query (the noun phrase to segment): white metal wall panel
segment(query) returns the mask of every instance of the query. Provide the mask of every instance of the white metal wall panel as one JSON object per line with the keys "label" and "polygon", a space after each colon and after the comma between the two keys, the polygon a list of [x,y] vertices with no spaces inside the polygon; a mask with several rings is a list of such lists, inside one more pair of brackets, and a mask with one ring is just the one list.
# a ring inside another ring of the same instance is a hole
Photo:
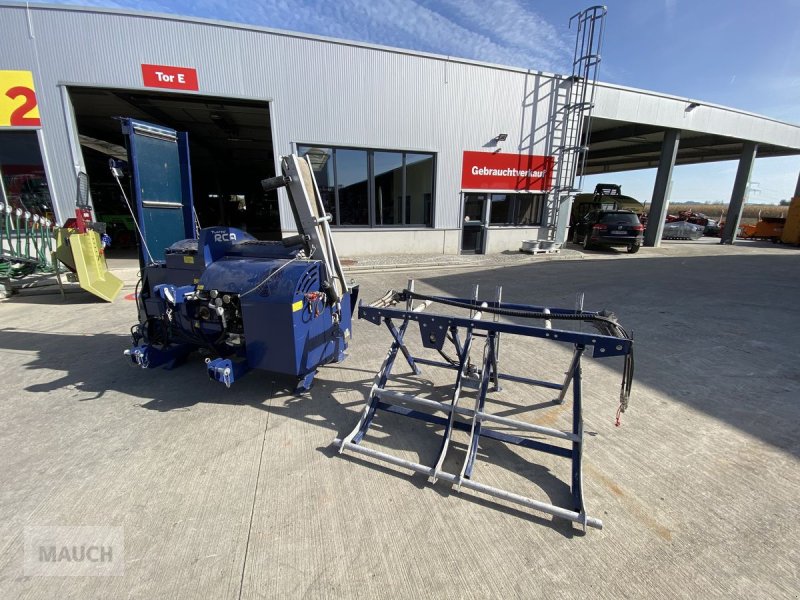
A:
{"label": "white metal wall panel", "polygon": [[[7,27],[14,38],[8,45],[28,47],[20,56],[30,56],[32,44],[20,27],[29,13],[35,32],[35,46],[42,68],[39,94],[60,216],[70,213],[74,199],[74,172],[59,84],[143,89],[140,64],[149,63],[197,68],[201,94],[270,100],[276,153],[289,153],[292,142],[428,151],[437,153],[434,225],[438,228],[460,228],[460,167],[464,150],[495,150],[487,145],[498,133],[510,134],[503,151],[543,154],[551,150],[541,132],[550,112],[550,76],[358,45],[203,22],[93,10],[46,7],[0,7],[3,34]],[[286,202],[280,203],[283,223],[292,220]]]}

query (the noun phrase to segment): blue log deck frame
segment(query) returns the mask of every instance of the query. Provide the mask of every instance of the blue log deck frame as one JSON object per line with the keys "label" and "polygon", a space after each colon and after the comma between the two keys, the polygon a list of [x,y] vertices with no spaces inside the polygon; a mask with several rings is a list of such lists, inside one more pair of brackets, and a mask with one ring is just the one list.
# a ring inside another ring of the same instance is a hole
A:
{"label": "blue log deck frame", "polygon": [[[412,280],[407,291],[389,294],[370,306],[359,306],[358,316],[377,325],[384,323],[394,341],[375,379],[359,422],[347,436],[333,441],[341,452],[348,450],[426,475],[434,483],[439,479],[455,484],[457,489],[465,488],[518,504],[590,527],[602,528],[602,521],[586,515],[582,487],[582,466],[583,436],[581,358],[589,347],[596,358],[624,356],[625,364],[620,400],[620,412],[627,407],[633,375],[633,341],[612,315],[604,313],[505,303],[500,301],[501,289],[495,301],[481,301],[476,298],[468,299],[414,294]],[[569,459],[571,463],[571,507],[559,507],[474,481],[472,476],[481,437]],[[572,387],[572,431],[563,431],[493,414],[486,411],[487,392],[499,390],[502,379],[559,391],[556,403],[563,403],[567,390]],[[438,458],[433,466],[412,462],[365,446],[361,444],[379,410],[442,426],[443,432]],[[563,382],[549,382],[501,372],[498,366],[500,334],[538,338],[573,345],[573,355]],[[412,394],[386,389],[398,354],[403,355],[414,375],[420,375],[420,364],[457,371],[450,402],[440,402]],[[469,432],[469,441],[460,472],[454,473],[442,470],[454,429]],[[423,347],[437,352],[445,360],[433,360],[412,355],[404,339],[411,321],[418,324]],[[591,322],[600,332],[591,333],[551,328],[552,320]],[[469,310],[469,317],[422,313],[432,302]],[[569,442],[567,446],[551,444],[491,428],[490,424]],[[501,315],[544,320],[544,326],[523,325],[497,321]],[[470,361],[470,352],[477,337],[484,340],[482,358],[478,364]],[[478,388],[472,407],[460,405],[464,387]],[[458,358],[451,358],[443,351],[447,342]],[[482,320],[483,314],[494,314],[494,321]],[[412,302],[416,299],[425,301],[415,308]],[[405,309],[394,306],[404,301]]]}

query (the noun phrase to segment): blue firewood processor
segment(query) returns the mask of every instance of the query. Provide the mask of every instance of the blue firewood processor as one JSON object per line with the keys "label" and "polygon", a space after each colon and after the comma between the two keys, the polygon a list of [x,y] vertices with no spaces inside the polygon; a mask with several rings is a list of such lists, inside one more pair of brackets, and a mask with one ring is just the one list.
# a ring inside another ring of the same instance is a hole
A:
{"label": "blue firewood processor", "polygon": [[131,119],[121,120],[127,140],[128,165],[112,160],[111,170],[124,194],[119,178],[127,166],[135,199],[132,211],[139,239],[142,278],[135,294],[140,321],[132,327],[132,347],[124,352],[134,364],[144,368],[175,366],[196,350],[206,354],[207,376],[228,386],[252,368],[295,378],[298,392],[309,388],[319,366],[343,360],[351,333],[351,317],[359,287],[347,283],[332,240],[328,221],[308,159],[290,155],[281,158],[282,175],[261,181],[265,192],[285,186],[299,234],[281,241],[259,241],[244,231],[230,227],[197,228],[192,198],[187,134]]}

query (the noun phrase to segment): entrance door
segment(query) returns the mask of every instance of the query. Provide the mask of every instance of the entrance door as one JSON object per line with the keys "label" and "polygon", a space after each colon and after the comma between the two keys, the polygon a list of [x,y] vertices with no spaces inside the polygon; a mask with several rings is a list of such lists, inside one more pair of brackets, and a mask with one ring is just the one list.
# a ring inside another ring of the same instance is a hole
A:
{"label": "entrance door", "polygon": [[488,194],[472,194],[468,193],[464,195],[464,216],[462,233],[461,254],[484,254],[486,220],[486,214]]}

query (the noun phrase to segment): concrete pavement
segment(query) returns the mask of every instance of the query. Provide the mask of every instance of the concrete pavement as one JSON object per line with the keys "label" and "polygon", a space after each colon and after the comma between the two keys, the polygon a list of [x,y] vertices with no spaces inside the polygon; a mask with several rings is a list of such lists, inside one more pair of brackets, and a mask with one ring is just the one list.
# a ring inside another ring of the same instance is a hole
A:
{"label": "concrete pavement", "polygon": [[[390,340],[386,331],[358,320],[348,361],[322,369],[310,395],[289,395],[286,382],[255,371],[228,390],[207,380],[199,358],[173,371],[130,369],[121,356],[136,312],[132,301],[101,304],[85,295],[20,297],[0,303],[0,340],[3,416],[0,427],[0,598],[133,598],[416,597],[673,598],[798,598],[800,457],[797,296],[800,289],[800,250],[770,245],[669,244],[631,256],[614,251],[582,253],[583,260],[477,260],[474,268],[422,269],[399,267],[355,275],[368,301],[416,276],[420,292],[467,295],[475,282],[487,291],[502,283],[506,300],[572,307],[577,292],[586,292],[586,308],[612,308],[635,337],[637,368],[631,405],[620,428],[613,427],[621,368],[616,359],[585,361],[585,493],[589,514],[603,519],[606,528],[585,533],[565,522],[488,499],[381,464],[336,454],[329,442],[352,429]],[[125,571],[121,577],[34,577],[23,574],[24,526],[95,525],[124,527]],[[527,450],[488,444],[482,447],[475,478],[550,502],[563,502],[568,492],[568,463]],[[381,414],[369,445],[426,463],[438,452],[438,430]],[[558,380],[568,364],[569,349],[508,339],[501,352],[505,370]],[[569,410],[549,406],[547,395],[510,386],[495,409],[548,426],[566,427]],[[418,382],[402,381],[435,395],[446,391],[449,375],[427,368]]]}

